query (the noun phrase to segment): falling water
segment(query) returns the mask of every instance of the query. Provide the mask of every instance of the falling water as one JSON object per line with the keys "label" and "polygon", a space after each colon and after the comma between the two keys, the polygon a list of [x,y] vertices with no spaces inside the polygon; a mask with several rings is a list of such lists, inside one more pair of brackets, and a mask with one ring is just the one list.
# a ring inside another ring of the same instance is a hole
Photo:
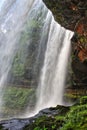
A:
{"label": "falling water", "polygon": [[[53,16],[51,12],[50,12],[42,1],[43,0],[7,0],[1,0],[0,7],[0,96],[0,107],[3,106],[4,102],[3,97],[3,91],[6,85],[6,83],[10,74],[10,70],[12,70],[13,61],[16,54],[22,50],[22,52],[20,56],[21,61],[24,64],[28,62],[29,61],[27,60],[33,61],[28,63],[28,69],[25,64],[25,68],[29,70],[29,74],[32,73],[29,79],[27,80],[35,81],[35,84],[31,83],[32,88],[33,86],[35,98],[30,97],[29,102],[25,110],[27,110],[28,116],[30,116],[33,109],[33,113],[35,113],[44,108],[48,107],[55,106],[58,104],[64,104],[63,101],[63,95],[65,84],[66,79],[67,69],[68,60],[71,48],[71,44],[70,41],[74,33],[62,27],[56,22],[55,21]],[[17,117],[18,112],[17,114],[10,117]],[[31,51],[32,47],[35,48]],[[31,60],[31,56],[33,57],[32,60]],[[24,42],[23,44],[22,46],[22,42]],[[26,111],[25,114],[26,116]]]}
{"label": "falling water", "polygon": [[67,71],[68,60],[70,55],[71,46],[70,44],[70,40],[73,34],[73,33],[67,30],[66,30],[59,25],[52,19],[51,28],[50,27],[50,32],[47,44],[47,48],[45,54],[44,64],[42,70],[39,84],[38,89],[37,100],[38,98],[37,107],[37,108],[41,110],[43,108],[54,106],[54,108],[57,104],[62,105],[64,104],[63,99],[64,89],[66,77]]}
{"label": "falling water", "polygon": [[[70,31],[65,29],[62,27],[56,22],[55,21],[53,17],[52,18],[49,33],[47,44],[47,49],[46,49],[44,61],[43,66],[41,72],[41,74],[39,84],[37,91],[37,100],[36,109],[37,111],[43,109],[43,108],[47,108],[53,106],[55,107],[56,106],[59,104],[60,105],[64,105],[63,98],[65,84],[67,72],[68,61],[69,59],[71,48],[71,43],[70,41],[73,35],[73,32]],[[49,11],[48,14],[49,16],[52,15]]]}
{"label": "falling water", "polygon": [[[8,0],[9,1],[5,0],[1,0],[0,3],[0,112],[1,110],[2,112],[1,107],[3,103],[3,98],[2,100],[3,95],[3,91],[6,84],[7,79],[9,70],[11,69],[13,59],[16,51],[18,47],[18,45],[17,44],[20,37],[21,31],[23,27],[23,25],[25,22],[27,18],[28,17],[22,18],[28,13],[31,6],[33,2],[32,0],[29,2],[26,1],[28,0],[23,0],[20,2],[17,0],[14,1]],[[24,8],[23,7],[22,9],[23,5],[25,5]],[[14,3],[15,1],[15,5]]]}

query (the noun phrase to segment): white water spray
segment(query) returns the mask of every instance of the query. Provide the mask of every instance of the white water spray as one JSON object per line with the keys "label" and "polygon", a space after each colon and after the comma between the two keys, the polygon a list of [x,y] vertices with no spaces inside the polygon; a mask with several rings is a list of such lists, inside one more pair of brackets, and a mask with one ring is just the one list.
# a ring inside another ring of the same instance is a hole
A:
{"label": "white water spray", "polygon": [[[3,102],[3,90],[7,80],[8,80],[8,74],[11,68],[14,57],[21,45],[20,41],[21,33],[25,27],[25,30],[29,36],[24,44],[25,44],[24,48],[31,47],[27,45],[31,45],[33,44],[38,45],[38,48],[36,52],[35,63],[32,64],[33,71],[31,72],[35,73],[35,77],[33,78],[37,79],[37,76],[40,75],[38,83],[38,86],[34,88],[35,94],[38,96],[34,97],[38,100],[31,98],[29,99],[37,101],[33,104],[33,110],[30,104],[28,104],[27,111],[27,116],[31,116],[32,112],[34,114],[41,110],[42,109],[49,107],[55,106],[59,104],[64,104],[63,101],[63,94],[64,90],[67,71],[68,58],[69,58],[70,51],[71,45],[70,41],[74,33],[62,27],[56,22],[55,21],[53,16],[51,12],[50,12],[42,1],[42,0],[12,0],[7,1],[5,0],[1,0],[0,11],[0,63],[0,93],[2,93],[1,97],[0,98],[0,106],[2,106]],[[40,74],[37,73],[37,68],[39,68]],[[28,25],[28,29],[26,28],[26,24]],[[17,113],[15,116],[12,117],[17,117]],[[33,51],[32,55],[35,52]],[[28,32],[32,32],[30,33],[28,34]],[[27,49],[26,54],[28,51]],[[38,30],[40,31],[35,31]],[[39,65],[40,67],[37,66]],[[26,116],[26,111],[25,114]]]}

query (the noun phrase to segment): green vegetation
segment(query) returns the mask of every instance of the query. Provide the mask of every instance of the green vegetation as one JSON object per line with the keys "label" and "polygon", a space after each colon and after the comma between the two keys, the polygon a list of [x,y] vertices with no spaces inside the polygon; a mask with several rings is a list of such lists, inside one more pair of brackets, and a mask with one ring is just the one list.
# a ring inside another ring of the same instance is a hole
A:
{"label": "green vegetation", "polygon": [[[33,20],[30,21],[27,21],[25,28],[21,34],[20,41],[19,39],[20,47],[19,46],[18,50],[14,58],[13,65],[12,64],[11,74],[12,72],[13,76],[19,78],[17,77],[21,78],[24,77],[25,72],[26,68],[26,61],[28,61],[28,68],[30,63],[31,65],[31,60],[29,64],[29,60],[27,58],[28,56],[29,46],[32,42],[33,41],[34,44],[35,44],[37,40],[35,39],[38,38],[36,32],[32,30],[36,30],[35,29],[37,30],[39,27],[39,23],[37,21]],[[30,55],[30,56],[33,60],[33,54],[34,52],[30,50],[32,52],[30,53],[29,51]],[[32,41],[31,42],[31,38],[32,36]],[[34,45],[32,45],[32,49],[33,47]]]}
{"label": "green vegetation", "polygon": [[13,68],[12,67],[13,71],[12,69],[14,76],[20,77],[24,75],[24,64],[25,63],[21,62],[20,63],[19,54],[17,54],[14,61]]}
{"label": "green vegetation", "polygon": [[87,96],[82,97],[80,98],[80,102],[76,105],[71,107],[70,111],[68,112],[65,118],[65,122],[63,126],[64,127],[60,129],[63,130],[87,130],[87,106],[86,102],[87,100]]}
{"label": "green vegetation", "polygon": [[[35,98],[35,90],[33,89],[23,88],[11,87],[7,87],[7,88],[4,93],[4,98],[3,96],[4,100],[4,105],[5,103],[3,110],[4,110],[4,114],[9,114],[9,113],[14,115],[15,114],[22,111],[26,108],[28,104],[31,103],[30,106],[31,105],[32,106],[34,102]],[[32,104],[31,102],[31,98],[33,100]]]}
{"label": "green vegetation", "polygon": [[[42,19],[44,18],[40,19],[32,18],[33,19],[28,19],[22,32],[21,33],[20,39],[18,45],[18,49],[15,55],[12,66],[11,70],[11,74],[15,81],[16,79],[19,80],[17,79],[21,80],[19,79],[23,80],[27,78],[25,77],[28,77],[29,80],[29,77],[33,77],[34,74],[33,73],[34,69],[33,71],[33,68],[35,64],[36,59],[38,52],[37,54],[39,43],[40,42],[38,42],[40,38],[41,33],[41,29],[43,25],[43,21]],[[39,18],[39,15],[42,15],[39,11],[38,16]],[[27,74],[28,76],[26,76]]]}
{"label": "green vegetation", "polygon": [[[57,115],[48,117],[46,116],[42,116],[36,119],[34,123],[28,126],[26,126],[24,130],[87,130],[87,103],[86,105],[87,100],[87,96],[83,96],[85,97],[81,97],[79,101],[76,105],[70,107],[70,111],[68,108],[68,112],[66,111],[64,112],[64,107],[62,111],[61,107],[63,106],[60,107],[61,111],[62,112],[57,114]],[[58,109],[58,108],[59,107],[55,108]],[[66,110],[66,107],[65,109]]]}

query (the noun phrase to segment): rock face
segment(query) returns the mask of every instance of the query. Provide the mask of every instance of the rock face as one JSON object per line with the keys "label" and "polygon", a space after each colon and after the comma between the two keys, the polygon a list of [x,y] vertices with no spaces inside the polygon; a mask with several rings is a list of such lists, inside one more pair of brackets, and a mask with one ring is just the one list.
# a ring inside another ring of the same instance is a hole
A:
{"label": "rock face", "polygon": [[[57,21],[63,26],[71,30],[75,31],[76,27],[81,20],[87,17],[87,9],[86,11],[87,6],[87,2],[82,0],[64,0],[66,1],[62,0],[64,1],[56,0],[51,0],[53,1],[47,0],[43,0],[47,6],[53,13],[56,21]],[[87,22],[85,21],[84,21],[85,23]]]}
{"label": "rock face", "polygon": [[56,21],[66,28],[71,30],[75,32],[75,34],[72,40],[72,70],[73,70],[72,79],[74,84],[72,85],[76,85],[78,84],[80,86],[87,86],[87,23],[86,25],[87,17],[87,2],[82,0],[62,0],[64,1],[56,0],[51,0],[53,1],[48,0],[44,0],[44,1],[49,9],[53,12],[54,16]]}

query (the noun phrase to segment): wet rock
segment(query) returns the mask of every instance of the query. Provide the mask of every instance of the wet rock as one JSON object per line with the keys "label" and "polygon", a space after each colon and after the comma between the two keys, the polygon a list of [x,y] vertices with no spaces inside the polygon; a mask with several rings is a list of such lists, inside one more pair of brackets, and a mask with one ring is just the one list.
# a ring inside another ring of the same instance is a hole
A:
{"label": "wet rock", "polygon": [[28,124],[28,128],[30,124],[32,127],[32,125],[35,121],[37,119],[43,117],[51,117],[49,118],[53,117],[52,118],[57,115],[65,114],[69,109],[69,107],[59,106],[58,106],[54,108],[49,108],[41,110],[38,114],[33,117],[25,119],[12,119],[4,121],[1,121],[0,123],[0,127],[2,127],[2,130],[24,130],[24,127],[25,129]]}
{"label": "wet rock", "polygon": [[24,126],[30,123],[29,120],[22,120],[18,119],[20,120],[16,119],[11,119],[13,120],[5,121],[0,122],[0,124],[4,130],[21,130],[25,127]]}

